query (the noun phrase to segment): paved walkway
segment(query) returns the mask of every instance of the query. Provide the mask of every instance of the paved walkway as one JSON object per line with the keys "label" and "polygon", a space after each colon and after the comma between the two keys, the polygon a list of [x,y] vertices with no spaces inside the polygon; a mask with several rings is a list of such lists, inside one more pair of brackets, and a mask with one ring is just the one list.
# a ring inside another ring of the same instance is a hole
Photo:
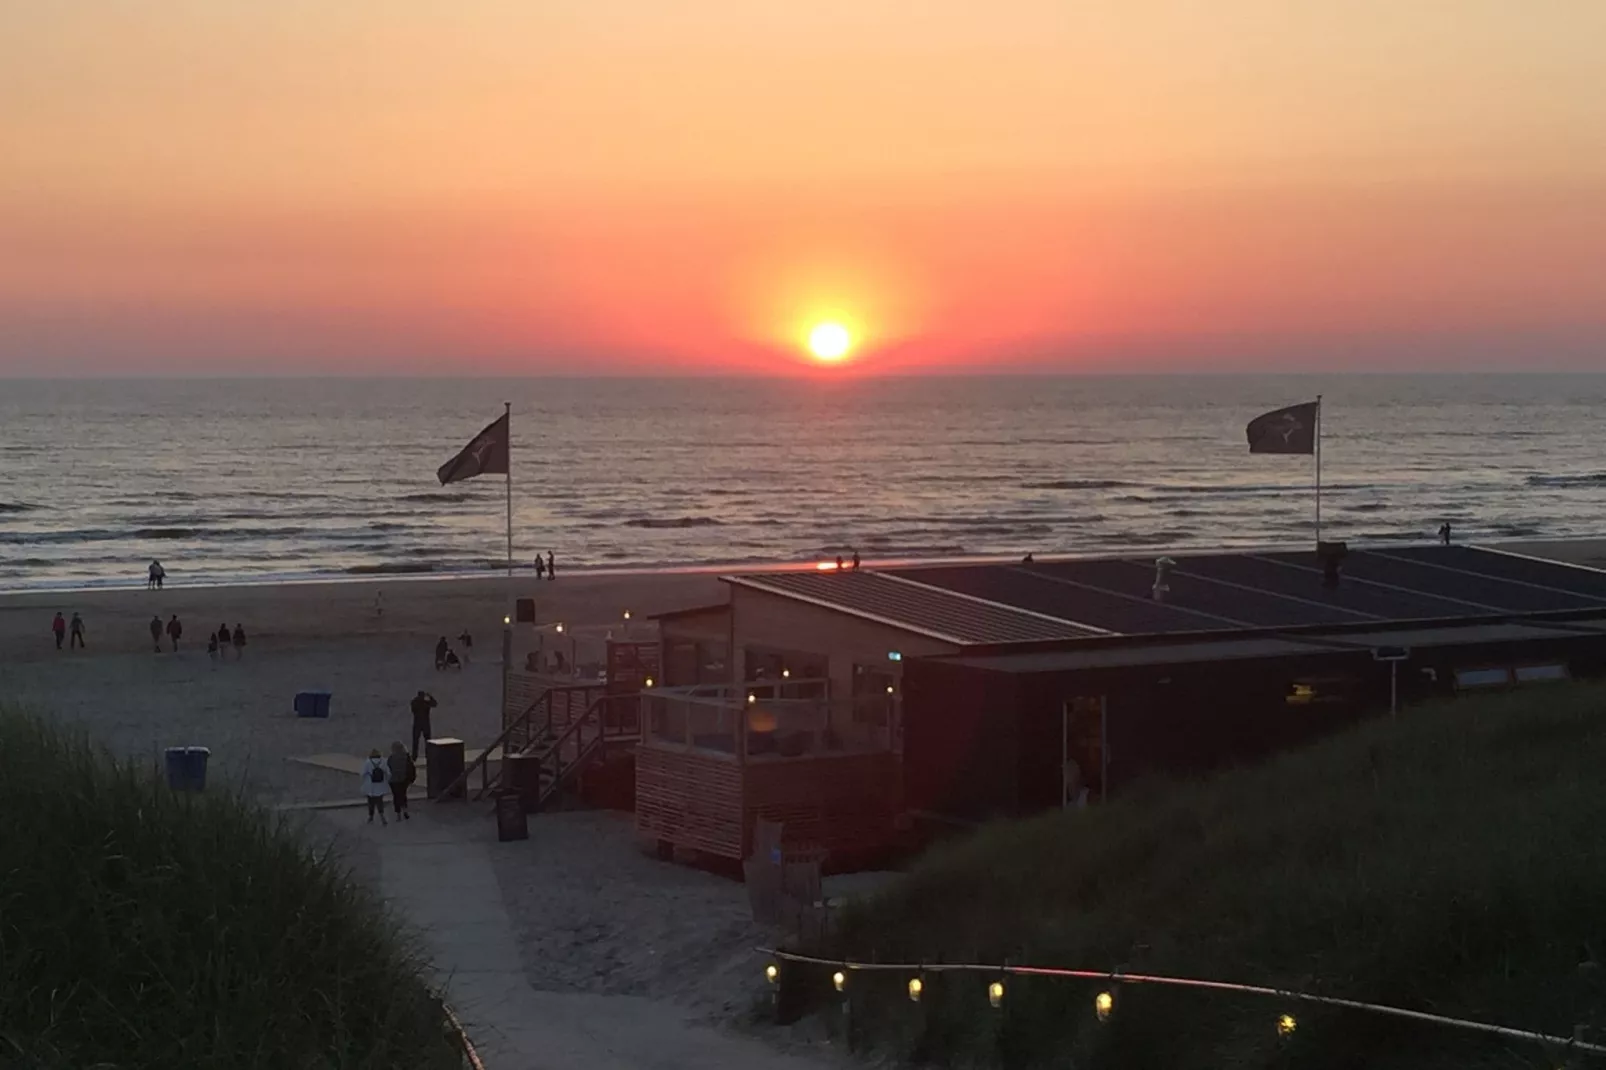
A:
{"label": "paved walkway", "polygon": [[[423,932],[448,999],[491,1070],[821,1070],[818,1061],[779,1054],[761,1043],[689,1023],[674,1007],[639,997],[543,992],[531,989],[519,960],[518,946],[489,855],[494,828],[490,818],[470,829],[453,822],[436,823],[423,814],[405,827],[371,838],[379,844],[382,886],[391,905]],[[356,828],[359,817],[346,818]]]}

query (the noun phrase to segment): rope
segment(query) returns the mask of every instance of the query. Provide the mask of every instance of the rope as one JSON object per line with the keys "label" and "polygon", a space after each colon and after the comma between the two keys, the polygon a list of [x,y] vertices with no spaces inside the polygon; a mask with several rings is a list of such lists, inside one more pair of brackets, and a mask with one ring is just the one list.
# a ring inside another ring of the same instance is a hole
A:
{"label": "rope", "polygon": [[462,1050],[465,1059],[471,1070],[486,1070],[485,1066],[459,1020],[449,1005],[442,1000],[441,1005],[450,1026]]}
{"label": "rope", "polygon": [[847,962],[796,954],[775,949],[759,948],[761,952],[783,961],[832,967],[848,971],[889,971],[927,973],[962,971],[1025,976],[1056,977],[1163,985],[1260,995],[1385,1015],[1554,1046],[1598,1056],[1606,1056],[1606,1046],[1542,1033],[1373,1003],[1319,995],[1302,991],[1192,978],[1118,972],[1043,967],[975,964],[899,964]]}

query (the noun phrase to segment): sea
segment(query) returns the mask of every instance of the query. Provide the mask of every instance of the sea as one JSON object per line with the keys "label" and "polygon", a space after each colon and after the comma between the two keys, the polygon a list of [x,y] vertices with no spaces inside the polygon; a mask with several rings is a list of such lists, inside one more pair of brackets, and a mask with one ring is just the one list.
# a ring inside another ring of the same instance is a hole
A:
{"label": "sea", "polygon": [[160,560],[173,584],[489,573],[506,565],[506,480],[496,475],[442,487],[435,471],[512,403],[514,559],[522,570],[549,550],[563,573],[672,567],[804,565],[858,552],[869,562],[1309,544],[1316,526],[1316,468],[1311,457],[1249,454],[1244,425],[1262,411],[1323,396],[1320,510],[1323,536],[1365,545],[1426,540],[1447,520],[1459,541],[1571,537],[1606,533],[1606,376],[1475,375],[1332,376],[563,379],[0,381],[0,590],[142,585],[149,561]]}

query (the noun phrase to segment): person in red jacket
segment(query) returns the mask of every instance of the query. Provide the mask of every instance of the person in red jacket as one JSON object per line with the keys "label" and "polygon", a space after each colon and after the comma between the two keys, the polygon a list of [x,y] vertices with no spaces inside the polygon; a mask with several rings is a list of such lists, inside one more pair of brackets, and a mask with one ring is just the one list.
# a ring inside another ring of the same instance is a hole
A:
{"label": "person in red jacket", "polygon": [[62,650],[66,634],[67,625],[62,613],[58,611],[55,615],[51,627],[54,635],[56,650]]}

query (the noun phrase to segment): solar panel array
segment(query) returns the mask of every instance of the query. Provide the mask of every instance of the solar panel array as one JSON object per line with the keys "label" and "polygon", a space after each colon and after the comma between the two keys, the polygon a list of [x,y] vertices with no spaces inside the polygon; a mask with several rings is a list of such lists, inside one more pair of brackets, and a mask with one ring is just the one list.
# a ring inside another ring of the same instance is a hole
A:
{"label": "solar panel array", "polygon": [[1606,572],[1469,547],[1425,546],[1351,551],[1343,563],[1338,587],[1324,587],[1322,569],[1313,551],[1180,556],[1169,573],[1164,600],[1154,599],[1155,559],[1094,559],[1011,565],[910,567],[881,572],[850,570],[743,577],[738,580],[914,630],[951,637],[965,645],[987,645],[1103,634],[1154,634],[1346,625],[1528,614],[1549,611],[1606,609]]}

